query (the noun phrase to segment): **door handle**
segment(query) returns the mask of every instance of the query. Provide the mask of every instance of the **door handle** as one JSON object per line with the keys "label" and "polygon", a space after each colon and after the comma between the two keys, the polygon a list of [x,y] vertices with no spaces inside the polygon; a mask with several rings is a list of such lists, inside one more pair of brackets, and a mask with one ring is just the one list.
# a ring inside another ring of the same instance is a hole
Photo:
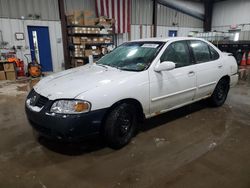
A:
{"label": "door handle", "polygon": [[195,74],[195,72],[193,71],[189,71],[188,74],[188,76],[194,76]]}
{"label": "door handle", "polygon": [[218,68],[222,68],[224,66],[222,65],[218,65]]}

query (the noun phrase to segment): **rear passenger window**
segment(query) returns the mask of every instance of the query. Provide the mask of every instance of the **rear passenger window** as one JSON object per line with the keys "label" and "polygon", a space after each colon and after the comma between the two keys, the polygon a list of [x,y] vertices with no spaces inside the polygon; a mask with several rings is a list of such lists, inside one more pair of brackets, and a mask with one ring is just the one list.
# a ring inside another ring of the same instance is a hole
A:
{"label": "rear passenger window", "polygon": [[179,42],[174,42],[169,45],[161,57],[161,59],[160,57],[161,62],[166,61],[171,61],[175,63],[176,64],[176,68],[190,65],[191,64],[190,60],[190,56],[188,46],[186,41],[177,41]]}
{"label": "rear passenger window", "polygon": [[199,63],[211,61],[209,46],[204,42],[200,41],[196,40],[198,41],[190,41],[190,46],[193,51],[194,57],[196,61],[196,63]]}
{"label": "rear passenger window", "polygon": [[215,60],[219,58],[219,54],[218,53],[213,47],[209,46],[210,51],[211,55],[211,60]]}

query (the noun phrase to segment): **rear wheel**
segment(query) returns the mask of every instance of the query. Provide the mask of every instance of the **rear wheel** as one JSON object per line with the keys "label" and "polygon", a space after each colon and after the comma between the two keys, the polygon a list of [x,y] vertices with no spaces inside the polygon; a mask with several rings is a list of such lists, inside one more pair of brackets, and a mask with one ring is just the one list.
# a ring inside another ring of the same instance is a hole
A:
{"label": "rear wheel", "polygon": [[218,82],[214,91],[211,97],[210,96],[210,101],[212,105],[213,106],[218,107],[224,104],[225,101],[227,97],[230,85],[229,87],[229,80],[225,78],[222,79]]}
{"label": "rear wheel", "polygon": [[134,135],[136,131],[137,123],[136,113],[136,109],[132,104],[122,103],[122,104],[114,108],[108,115],[105,122],[104,131],[104,137],[106,141],[109,146],[110,147],[114,149],[119,149],[129,143],[131,139]]}

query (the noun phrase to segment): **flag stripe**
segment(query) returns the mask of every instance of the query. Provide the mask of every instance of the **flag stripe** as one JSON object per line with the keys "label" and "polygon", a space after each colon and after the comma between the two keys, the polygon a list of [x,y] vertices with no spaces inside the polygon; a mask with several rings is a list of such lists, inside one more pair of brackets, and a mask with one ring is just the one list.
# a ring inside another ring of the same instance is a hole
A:
{"label": "flag stripe", "polygon": [[109,0],[106,0],[106,6],[107,14],[108,18],[110,18],[109,5]]}
{"label": "flag stripe", "polygon": [[117,0],[117,8],[118,16],[117,14],[118,28],[118,33],[120,33],[120,0]]}
{"label": "flag stripe", "polygon": [[101,16],[105,15],[104,14],[104,7],[103,0],[100,0],[101,7],[100,11],[101,9]]}
{"label": "flag stripe", "polygon": [[114,11],[115,13],[114,8],[115,8],[114,5],[114,3],[115,5],[114,0],[112,0],[112,17],[114,20],[115,16],[115,14]]}
{"label": "flag stripe", "polygon": [[129,0],[124,0],[125,2],[124,1],[125,5],[124,10],[125,14],[124,19],[124,24],[123,33],[126,33],[127,29],[127,1]]}
{"label": "flag stripe", "polygon": [[109,0],[109,10],[110,18],[113,18],[112,11],[112,0]]}
{"label": "flag stripe", "polygon": [[131,4],[131,0],[128,0],[128,16],[127,23],[128,21],[127,26],[128,27],[127,32],[130,32],[130,26],[131,28],[130,23],[130,12]]}
{"label": "flag stripe", "polygon": [[123,21],[122,25],[123,23],[123,28],[122,32],[125,33],[125,22],[126,18],[125,17],[125,13],[126,9],[125,0],[123,0]]}
{"label": "flag stripe", "polygon": [[98,6],[98,2],[97,1],[99,0],[95,0],[95,6],[96,12],[96,16],[99,17]]}
{"label": "flag stripe", "polygon": [[105,0],[101,0],[103,1],[104,13],[103,17],[104,16],[107,16],[107,5]]}
{"label": "flag stripe", "polygon": [[115,32],[118,33],[119,33],[118,30],[118,15],[117,11],[118,13],[117,5],[117,3],[118,5],[117,0],[115,0],[114,3],[114,14],[115,12],[114,17],[115,21],[116,19],[115,26]]}
{"label": "flag stripe", "polygon": [[125,33],[130,31],[130,11],[131,7],[130,6],[131,0],[95,0],[96,6],[96,15],[99,16],[108,16],[106,17],[115,19],[115,32],[118,33]]}

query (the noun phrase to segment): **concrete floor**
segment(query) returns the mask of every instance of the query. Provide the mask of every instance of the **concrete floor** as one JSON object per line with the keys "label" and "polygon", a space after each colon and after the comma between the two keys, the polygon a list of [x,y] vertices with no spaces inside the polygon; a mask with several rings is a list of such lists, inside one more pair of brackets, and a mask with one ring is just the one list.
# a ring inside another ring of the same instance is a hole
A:
{"label": "concrete floor", "polygon": [[107,188],[116,187],[188,187],[209,188],[214,187],[250,188],[250,80],[241,82],[231,90],[225,105],[219,108],[208,108],[205,102],[200,102],[154,118],[145,122],[142,130],[132,141],[129,145],[118,151],[107,148],[98,141],[71,145],[52,143],[42,139],[38,142],[34,137],[31,129],[25,117],[24,108],[24,101],[30,85],[24,81],[17,83],[0,82],[0,187],[16,187],[35,188],[66,187],[83,188],[103,187]]}

